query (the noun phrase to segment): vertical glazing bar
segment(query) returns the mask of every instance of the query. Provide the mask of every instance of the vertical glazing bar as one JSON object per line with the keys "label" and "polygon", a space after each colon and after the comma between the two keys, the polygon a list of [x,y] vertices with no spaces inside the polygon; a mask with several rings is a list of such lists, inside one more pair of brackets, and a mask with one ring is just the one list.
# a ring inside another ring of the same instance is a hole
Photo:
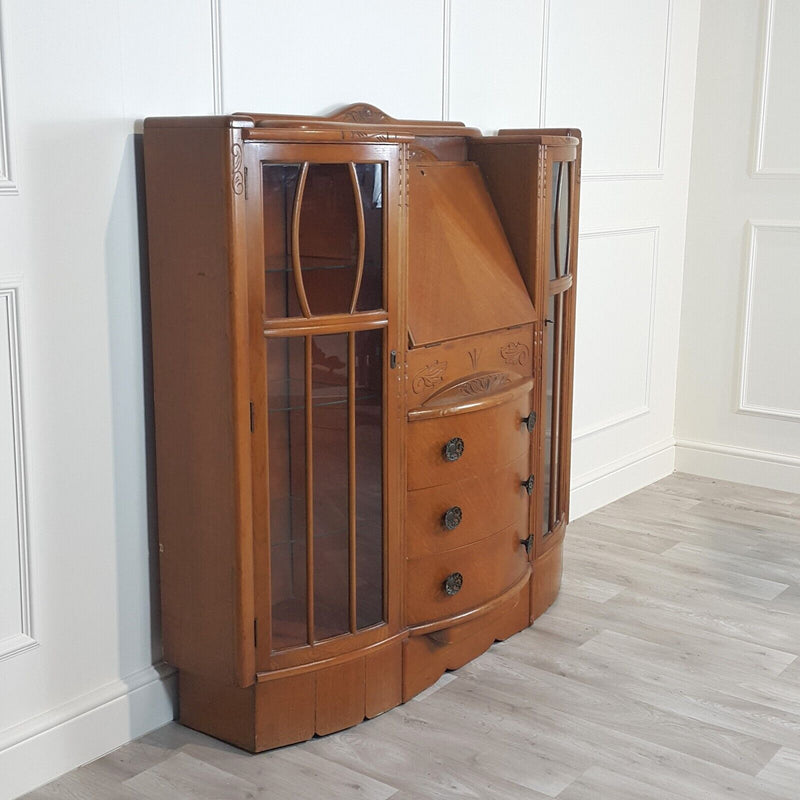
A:
{"label": "vertical glazing bar", "polygon": [[348,165],[354,196],[357,219],[358,248],[356,270],[356,277],[349,311],[352,314],[355,310],[363,276],[365,257],[365,218],[362,198],[356,170],[354,162],[349,162]]}
{"label": "vertical glazing bar", "polygon": [[357,629],[356,561],[356,407],[355,354],[355,332],[351,330],[348,334],[348,350],[347,365],[348,387],[348,497],[349,531],[348,545],[349,561],[349,618],[350,632],[355,633]]}
{"label": "vertical glazing bar", "polygon": [[554,530],[559,518],[559,473],[561,402],[562,388],[561,384],[563,352],[563,292],[554,297],[554,311],[552,364],[548,368],[552,369],[552,394],[550,488],[549,530]]}
{"label": "vertical glazing bar", "polygon": [[303,281],[299,245],[299,230],[301,209],[309,167],[309,162],[304,162],[301,168],[293,206],[292,217],[291,242],[292,242],[291,253],[292,269],[299,302],[304,316],[308,319],[311,315]]}
{"label": "vertical glazing bar", "polygon": [[312,385],[312,336],[305,337],[305,383],[304,387],[305,409],[305,455],[306,459],[305,490],[306,520],[306,584],[307,628],[308,643],[312,645],[315,640],[314,601],[314,515],[313,472],[314,468],[312,430],[313,426],[312,409],[313,396]]}

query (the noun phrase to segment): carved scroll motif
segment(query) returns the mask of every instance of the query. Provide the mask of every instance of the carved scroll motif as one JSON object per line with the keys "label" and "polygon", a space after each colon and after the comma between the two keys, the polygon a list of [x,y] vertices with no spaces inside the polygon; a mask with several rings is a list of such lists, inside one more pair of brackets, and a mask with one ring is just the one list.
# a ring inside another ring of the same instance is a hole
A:
{"label": "carved scroll motif", "polygon": [[468,396],[472,396],[491,393],[510,382],[509,377],[507,373],[488,373],[488,374],[477,376],[464,382],[458,387],[461,394]]}
{"label": "carved scroll motif", "polygon": [[528,346],[520,342],[510,342],[500,347],[500,354],[503,361],[510,365],[517,365],[524,366],[529,362],[530,352]]}
{"label": "carved scroll motif", "polygon": [[235,195],[241,195],[244,190],[244,177],[242,167],[243,160],[242,145],[237,142],[232,145],[231,151],[232,157],[232,189]]}
{"label": "carved scroll motif", "polygon": [[433,388],[443,382],[447,368],[448,362],[435,360],[432,364],[426,366],[415,374],[412,380],[412,389],[414,393],[420,393],[428,389]]}

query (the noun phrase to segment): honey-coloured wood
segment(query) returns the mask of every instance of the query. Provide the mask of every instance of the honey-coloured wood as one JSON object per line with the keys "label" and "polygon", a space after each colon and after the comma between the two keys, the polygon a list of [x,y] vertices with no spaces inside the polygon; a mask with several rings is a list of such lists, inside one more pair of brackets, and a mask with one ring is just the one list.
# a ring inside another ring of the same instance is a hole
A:
{"label": "honey-coloured wood", "polygon": [[179,669],[181,722],[256,753],[355,725],[406,700],[490,646],[527,626],[553,602],[559,590],[568,503],[581,139],[577,130],[508,131],[487,138],[460,123],[395,119],[361,102],[324,117],[266,114],[146,119],[144,139],[153,335],[160,558],[165,657]]}
{"label": "honey-coloured wood", "polygon": [[499,596],[517,581],[527,568],[528,559],[521,543],[526,533],[525,528],[515,524],[478,542],[434,555],[406,560],[406,624],[412,626],[438,619],[458,615],[468,609],[477,607]]}
{"label": "honey-coloured wood", "polygon": [[[523,393],[503,405],[490,408],[482,412],[473,412],[411,422],[408,426],[408,489],[417,489],[451,483],[466,478],[483,474],[487,471],[519,457],[530,447],[531,437],[522,421],[532,412],[530,393]],[[492,382],[490,377],[480,381],[477,391],[484,395],[483,385]]]}
{"label": "honey-coloured wood", "polygon": [[437,486],[409,491],[407,497],[406,550],[408,557],[413,558],[453,549],[481,540],[490,534],[516,523],[523,529],[527,528],[528,507],[530,500],[523,484],[530,475],[530,456],[525,453],[510,464],[501,466],[492,472]]}

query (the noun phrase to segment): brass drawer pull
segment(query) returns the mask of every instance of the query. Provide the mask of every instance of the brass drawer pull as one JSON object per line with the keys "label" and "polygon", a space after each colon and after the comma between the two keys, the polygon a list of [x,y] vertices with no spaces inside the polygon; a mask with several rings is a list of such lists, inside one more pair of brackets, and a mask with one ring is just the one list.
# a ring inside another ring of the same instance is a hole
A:
{"label": "brass drawer pull", "polygon": [[443,449],[443,458],[449,462],[457,461],[463,454],[465,445],[463,440],[459,437],[453,437],[445,445]]}
{"label": "brass drawer pull", "polygon": [[532,550],[533,542],[533,534],[529,534],[527,538],[520,540],[520,544],[524,547],[527,555],[529,556]]}
{"label": "brass drawer pull", "polygon": [[455,572],[446,578],[443,584],[443,589],[448,596],[452,596],[456,594],[461,590],[463,583],[463,577],[461,573]]}
{"label": "brass drawer pull", "polygon": [[535,411],[531,411],[527,417],[522,418],[521,422],[525,425],[529,434],[532,434],[536,422],[537,416]]}
{"label": "brass drawer pull", "polygon": [[447,530],[454,530],[461,522],[463,517],[463,513],[461,508],[457,506],[453,506],[444,513],[442,519],[443,526]]}
{"label": "brass drawer pull", "polygon": [[534,487],[535,481],[534,475],[531,474],[526,481],[521,482],[521,486],[524,488],[529,496],[532,495]]}

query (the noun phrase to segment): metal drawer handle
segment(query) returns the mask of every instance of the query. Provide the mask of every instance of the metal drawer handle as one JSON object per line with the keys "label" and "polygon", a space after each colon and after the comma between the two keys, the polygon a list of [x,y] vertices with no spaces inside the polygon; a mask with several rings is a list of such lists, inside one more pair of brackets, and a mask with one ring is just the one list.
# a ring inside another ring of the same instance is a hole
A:
{"label": "metal drawer handle", "polygon": [[461,508],[457,506],[453,506],[443,514],[442,521],[444,528],[448,530],[452,530],[459,526],[463,517],[463,513]]}
{"label": "metal drawer handle", "polygon": [[533,534],[529,534],[527,538],[520,540],[520,544],[524,547],[527,555],[529,556],[532,550],[533,540]]}
{"label": "metal drawer handle", "polygon": [[463,583],[463,578],[462,573],[454,572],[446,578],[443,584],[443,589],[448,596],[452,596],[456,594],[461,590]]}
{"label": "metal drawer handle", "polygon": [[532,410],[526,418],[522,418],[521,422],[525,425],[529,434],[533,432],[537,417],[536,412]]}
{"label": "metal drawer handle", "polygon": [[443,452],[443,458],[449,462],[457,461],[463,454],[464,450],[464,441],[459,437],[453,437],[444,445]]}
{"label": "metal drawer handle", "polygon": [[531,474],[526,481],[521,482],[521,486],[524,488],[529,496],[532,495],[534,487],[535,481],[534,475]]}

